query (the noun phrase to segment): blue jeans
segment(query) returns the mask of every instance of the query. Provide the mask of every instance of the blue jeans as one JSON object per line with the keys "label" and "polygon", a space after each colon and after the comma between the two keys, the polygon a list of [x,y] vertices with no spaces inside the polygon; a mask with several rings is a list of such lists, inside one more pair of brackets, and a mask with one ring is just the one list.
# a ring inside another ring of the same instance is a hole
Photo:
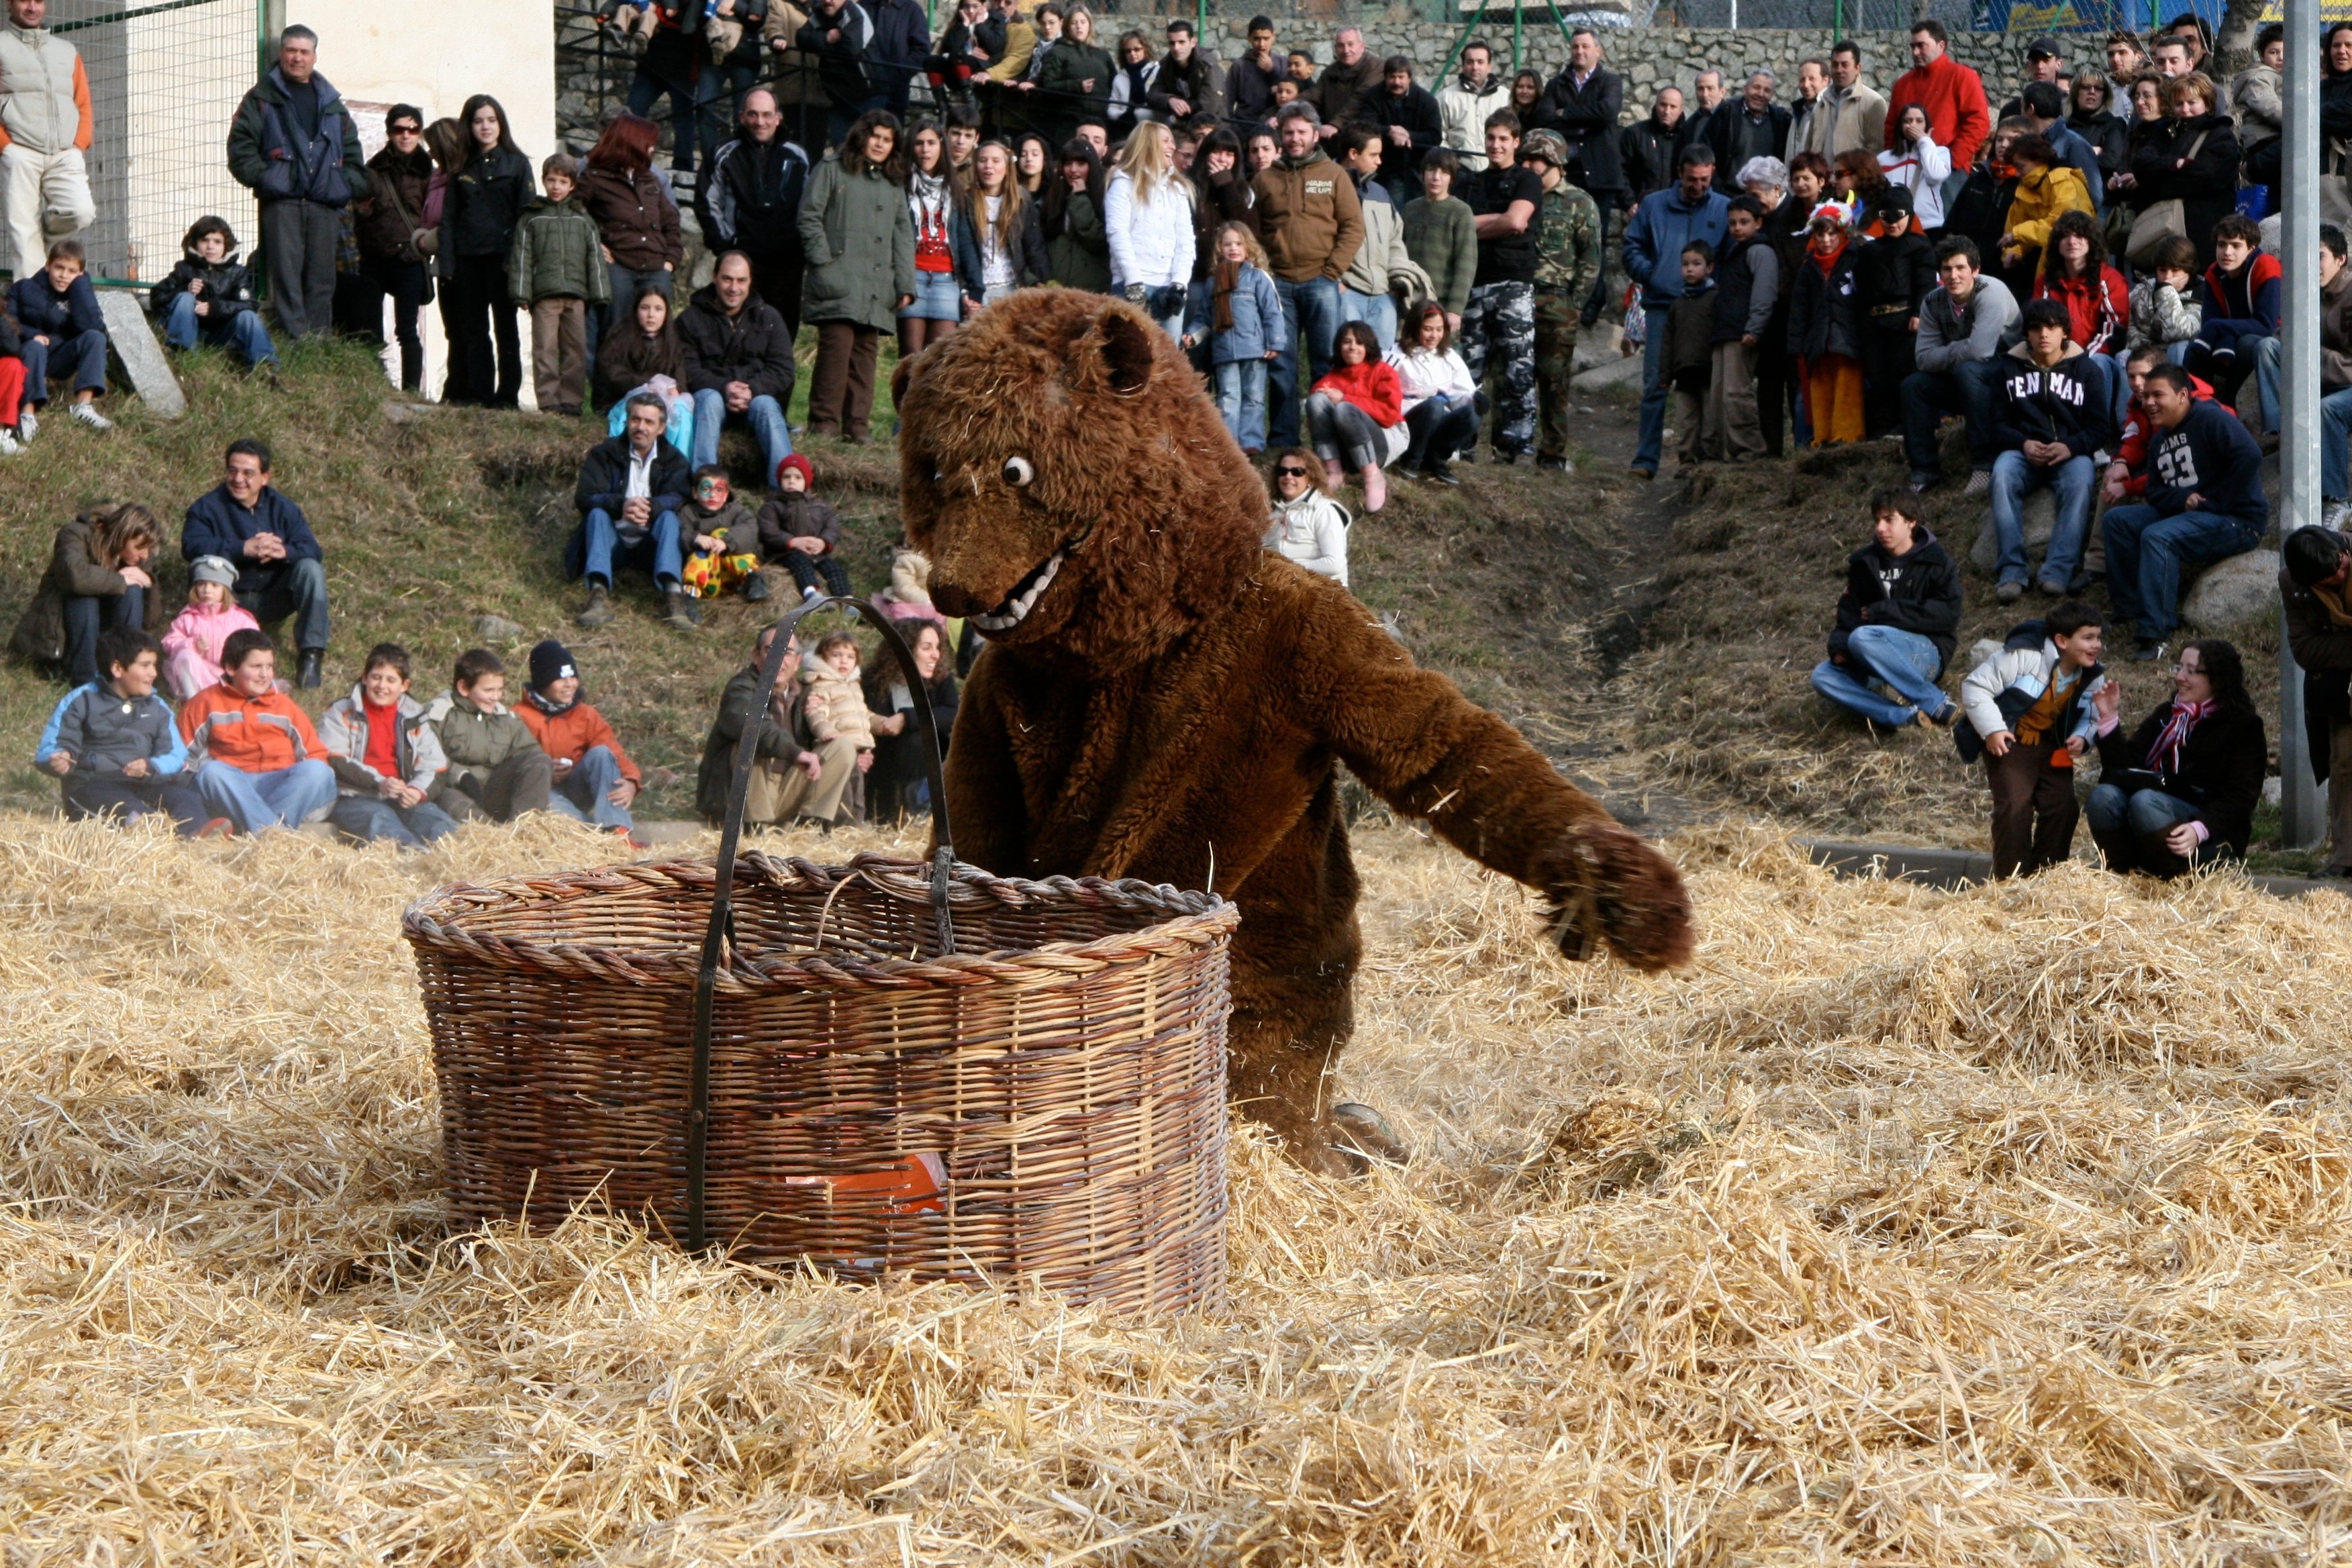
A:
{"label": "blue jeans", "polygon": [[327,820],[338,830],[364,844],[388,839],[403,849],[420,850],[456,828],[456,823],[437,806],[426,800],[404,808],[379,796],[341,795],[328,810]]}
{"label": "blue jeans", "polygon": [[102,331],[91,330],[45,344],[27,332],[22,336],[20,357],[25,366],[26,385],[23,396],[26,404],[37,405],[48,401],[48,383],[51,375],[70,376],[76,391],[105,392],[108,341]]}
{"label": "blue jeans", "polygon": [[723,395],[711,389],[695,392],[692,466],[698,468],[717,462],[721,428],[730,418],[750,424],[761,448],[763,457],[761,482],[763,487],[775,484],[776,465],[793,451],[782,406],[773,395],[755,395],[745,413],[730,414]]}
{"label": "blue jeans", "polygon": [[183,292],[173,299],[165,312],[163,338],[168,347],[184,351],[195,348],[200,339],[214,346],[230,342],[239,350],[249,365],[276,362],[277,356],[271,340],[258,310],[242,310],[224,321],[196,315],[194,296]]}
{"label": "blue jeans", "polygon": [[1395,344],[1398,319],[1395,297],[1391,293],[1365,294],[1342,287],[1339,300],[1341,323],[1361,321],[1372,327],[1383,354]]}
{"label": "blue jeans", "polygon": [[1223,362],[1214,366],[1217,409],[1226,427],[1245,452],[1262,452],[1265,446],[1268,362],[1262,359]]}
{"label": "blue jeans", "polygon": [[[2324,395],[2321,400],[2323,498],[2330,501],[2352,499],[2352,387]],[[2260,340],[2255,349],[2256,376],[2264,430],[2274,433],[2281,429],[2281,402],[2282,342],[2276,337]]]}
{"label": "blue jeans", "polygon": [[1945,416],[1953,413],[1963,416],[1971,468],[1990,470],[1995,457],[1991,429],[1991,400],[2000,372],[1994,360],[1964,362],[1948,373],[1917,372],[1906,378],[1901,390],[1906,457],[1914,476],[1939,476],[1942,467],[1937,432]]}
{"label": "blue jeans", "polygon": [[1399,461],[1402,468],[1413,470],[1446,463],[1475,445],[1479,429],[1479,415],[1475,394],[1451,395],[1433,395],[1407,412],[1408,447]]}
{"label": "blue jeans", "polygon": [[[2139,870],[2160,876],[2177,875],[2189,862],[2173,854],[2161,840],[2172,827],[2200,816],[2197,806],[2154,788],[2127,793],[2116,784],[2102,784],[2090,792],[2084,814],[2110,869],[2118,873]],[[2216,858],[2221,850],[2210,838],[2195,850],[2194,859],[2200,863]]]}
{"label": "blue jeans", "polygon": [[96,646],[103,626],[142,627],[144,624],[144,589],[131,585],[111,599],[94,596],[67,595],[62,602],[65,635],[65,662],[70,683],[79,686],[97,679]]}
{"label": "blue jeans", "polygon": [[675,511],[663,511],[654,517],[648,532],[634,545],[623,543],[614,519],[599,508],[585,514],[585,579],[611,586],[615,564],[650,570],[658,586],[667,589],[680,585],[682,561],[679,519]]}
{"label": "blue jeans", "polygon": [[328,763],[312,758],[277,771],[248,773],[219,761],[207,762],[196,772],[196,787],[213,814],[227,817],[238,833],[251,835],[277,826],[294,827],[327,813],[338,796],[335,777]]}
{"label": "blue jeans", "polygon": [[[1304,406],[1304,388],[1329,372],[1335,337],[1340,322],[1339,285],[1330,279],[1319,277],[1300,283],[1275,280],[1285,316],[1279,359],[1268,362],[1270,444],[1277,448],[1299,445]],[[1308,373],[1302,386],[1298,361],[1298,339],[1304,333]]]}
{"label": "blue jeans", "polygon": [[646,70],[641,62],[626,93],[630,112],[647,117],[656,100],[667,95],[673,140],[672,169],[685,171],[694,168],[698,112],[704,105],[716,99],[722,85],[723,73],[705,67],[699,73],[699,80],[691,83],[667,80]]}
{"label": "blue jeans", "polygon": [[305,559],[276,563],[268,568],[246,567],[245,580],[258,580],[260,586],[251,592],[240,587],[233,591],[235,599],[266,628],[290,616],[296,620],[296,646],[301,651],[322,651],[329,644],[331,629],[330,609],[325,570],[320,560]]}
{"label": "blue jeans", "polygon": [[573,766],[559,774],[551,789],[549,805],[554,812],[602,827],[633,827],[633,817],[626,808],[614,805],[606,796],[623,777],[617,761],[610,748],[599,744],[589,749]]}
{"label": "blue jeans", "polygon": [[1672,390],[1665,374],[1668,331],[1668,307],[1643,304],[1645,331],[1643,345],[1643,393],[1639,407],[1637,447],[1631,466],[1654,475],[1659,466],[1668,400]]}
{"label": "blue jeans", "polygon": [[2134,622],[2137,636],[2143,641],[2161,640],[2177,628],[2180,569],[2217,562],[2253,549],[2259,543],[2264,525],[2196,510],[2165,516],[2151,505],[2112,507],[2103,521],[2110,597],[2116,620]]}
{"label": "blue jeans", "polygon": [[2021,501],[2026,495],[2046,484],[2057,489],[2057,512],[2053,531],[2047,546],[2039,582],[2051,592],[2066,593],[2079,568],[2086,542],[2096,475],[2091,456],[2079,454],[2056,466],[2035,465],[2021,451],[2004,451],[1994,461],[1991,513],[2000,552],[1995,574],[1999,583],[2026,582],[2029,565],[2022,528]]}
{"label": "blue jeans", "polygon": [[[1914,722],[1917,710],[1939,715],[1949,703],[1937,683],[1944,661],[1935,644],[1925,636],[1889,626],[1862,626],[1849,634],[1845,666],[1824,660],[1811,671],[1811,685],[1823,697],[1885,727],[1896,728]],[[1874,677],[1894,689],[1903,700],[1891,702],[1874,690],[1868,682]]]}

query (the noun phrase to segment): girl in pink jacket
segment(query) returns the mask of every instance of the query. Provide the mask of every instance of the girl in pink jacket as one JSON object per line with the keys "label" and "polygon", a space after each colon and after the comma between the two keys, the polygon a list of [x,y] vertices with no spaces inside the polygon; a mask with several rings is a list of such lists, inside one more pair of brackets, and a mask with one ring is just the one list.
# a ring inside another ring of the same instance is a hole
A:
{"label": "girl in pink jacket", "polygon": [[204,556],[192,563],[189,604],[173,620],[163,640],[168,684],[176,700],[184,702],[222,679],[221,653],[228,637],[240,629],[259,629],[256,617],[235,603],[231,593],[237,574],[232,563],[220,556]]}

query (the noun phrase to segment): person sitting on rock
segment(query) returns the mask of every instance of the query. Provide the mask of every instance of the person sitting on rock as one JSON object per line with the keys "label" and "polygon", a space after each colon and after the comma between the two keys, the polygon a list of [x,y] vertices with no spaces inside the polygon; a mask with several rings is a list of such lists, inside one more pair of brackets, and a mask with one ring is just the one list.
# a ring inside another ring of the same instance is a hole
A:
{"label": "person sitting on rock", "polygon": [[2166,363],[2147,371],[2140,398],[2150,425],[2152,443],[2145,503],[2111,508],[2103,522],[2111,599],[2117,619],[2134,623],[2136,663],[2159,659],[2178,622],[2182,570],[2211,564],[2255,548],[2268,526],[2268,504],[2261,482],[2262,453],[2242,422],[2219,402],[2197,400],[2189,371]]}
{"label": "person sitting on rock", "polygon": [[[1871,542],[1849,555],[1847,585],[1838,600],[1827,658],[1811,671],[1811,685],[1822,697],[1880,725],[1948,724],[1958,708],[1937,685],[1953,651],[1963,602],[1958,566],[1922,521],[1918,500],[1903,490],[1882,489],[1873,497],[1874,525]],[[1874,680],[1895,692],[1891,701],[1873,687]]]}
{"label": "person sitting on rock", "polygon": [[2095,458],[2111,440],[2105,374],[2085,350],[2070,339],[2067,308],[2053,299],[2036,299],[2023,308],[2024,340],[2002,358],[1993,420],[1999,452],[1995,463],[1990,515],[1999,548],[1996,598],[2003,605],[2016,601],[2026,589],[2028,561],[2021,507],[2026,495],[2046,484],[2056,490],[2057,513],[2039,579],[2042,592],[2059,597],[2072,591],[2086,542],[2097,471]]}
{"label": "person sitting on rock", "polygon": [[2159,705],[2126,737],[2119,723],[2120,692],[2111,684],[2094,695],[2103,779],[2089,796],[2084,813],[2110,870],[2170,878],[2223,857],[2243,858],[2267,769],[2264,725],[2246,689],[2242,658],[2231,642],[2201,638],[2183,645],[2174,673],[2172,697]]}

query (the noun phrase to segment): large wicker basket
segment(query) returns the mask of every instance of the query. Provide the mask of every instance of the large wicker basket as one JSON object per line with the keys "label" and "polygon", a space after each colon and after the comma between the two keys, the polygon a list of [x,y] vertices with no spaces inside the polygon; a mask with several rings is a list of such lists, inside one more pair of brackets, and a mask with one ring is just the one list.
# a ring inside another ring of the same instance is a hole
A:
{"label": "large wicker basket", "polygon": [[839,868],[735,851],[744,767],[719,859],[646,863],[439,890],[409,909],[403,925],[417,958],[440,1087],[446,1190],[456,1221],[560,1215],[586,1201],[640,1216],[692,1247],[717,1246],[740,1259],[867,1279],[894,1275],[1053,1290],[1128,1310],[1171,1310],[1222,1301],[1225,1277],[1227,948],[1238,911],[1209,893],[1097,879],[1008,880],[954,864],[945,844],[931,866],[864,855]]}

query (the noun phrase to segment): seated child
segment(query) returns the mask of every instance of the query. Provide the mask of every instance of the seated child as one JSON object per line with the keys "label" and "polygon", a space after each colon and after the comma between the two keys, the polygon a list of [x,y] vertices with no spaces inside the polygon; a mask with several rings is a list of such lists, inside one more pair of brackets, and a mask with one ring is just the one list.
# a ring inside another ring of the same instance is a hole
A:
{"label": "seated child", "polygon": [[237,574],[236,566],[225,557],[206,555],[191,563],[188,605],[173,620],[162,641],[169,691],[182,703],[222,679],[222,651],[228,637],[237,630],[259,630],[255,616],[234,602],[233,590]]}
{"label": "seated child", "polygon": [[554,779],[549,804],[556,812],[628,837],[634,826],[629,807],[642,787],[642,775],[608,721],[582,696],[582,682],[572,656],[562,643],[548,638],[534,646],[530,656],[530,680],[515,710],[551,761]]}
{"label": "seated child", "polygon": [[250,270],[232,258],[238,244],[227,222],[215,215],[200,217],[183,238],[183,260],[150,291],[150,309],[163,321],[165,344],[173,350],[191,351],[201,342],[215,348],[233,344],[250,368],[263,369],[275,384],[278,360],[272,342],[255,302]]}
{"label": "seated child", "polygon": [[42,733],[34,759],[36,766],[60,778],[64,813],[69,820],[105,816],[132,823],[152,810],[171,816],[181,837],[193,837],[206,826],[213,814],[189,779],[187,749],[173,721],[171,705],[154,693],[161,648],[152,636],[137,627],[106,626],[97,641],[98,681],[74,689],[58,704]]}
{"label": "seated child", "polygon": [[324,712],[317,728],[338,783],[338,795],[326,818],[335,828],[364,844],[388,838],[402,849],[420,850],[455,828],[455,821],[428,798],[447,766],[424,706],[410,695],[413,665],[403,647],[384,642],[369,650],[360,684]]}
{"label": "seated child", "polygon": [[98,432],[112,429],[112,423],[95,407],[95,400],[107,387],[108,337],[93,285],[85,275],[85,252],[79,240],[61,239],[50,246],[43,270],[14,282],[6,299],[18,328],[26,384],[26,408],[18,422],[19,439],[30,440],[38,426],[35,410],[47,402],[50,377],[72,380],[75,399],[70,416]]}
{"label": "seated child", "polygon": [[708,464],[694,471],[691,500],[680,512],[680,534],[692,544],[681,569],[681,584],[688,596],[712,598],[740,584],[745,600],[757,603],[770,596],[758,555],[731,542],[755,542],[758,534],[751,512],[732,498],[730,483],[722,465]]}
{"label": "seated child", "polygon": [[776,492],[763,506],[757,518],[757,546],[762,561],[782,563],[791,573],[803,598],[849,595],[849,577],[836,556],[840,539],[839,519],[832,508],[808,494],[813,485],[813,466],[803,454],[792,454],[780,460],[775,472]]}
{"label": "seated child", "polygon": [[22,449],[17,428],[21,418],[28,409],[24,395],[26,384],[20,334],[5,305],[5,297],[0,297],[0,457],[14,456]]}
{"label": "seated child", "polygon": [[551,762],[529,727],[505,706],[507,669],[496,652],[477,647],[461,654],[456,664],[451,690],[433,701],[425,711],[448,764],[433,801],[453,820],[462,822],[485,816],[497,822],[510,822],[526,813],[550,810],[553,772]]}
{"label": "seated child", "polygon": [[861,773],[870,765],[875,742],[872,716],[864,700],[857,643],[849,632],[837,630],[825,635],[817,644],[812,657],[803,664],[799,678],[805,687],[803,710],[814,739],[820,743],[838,740],[855,746]]}
{"label": "seated child", "polygon": [[2196,247],[2187,237],[2173,237],[2158,247],[2153,266],[2131,289],[2131,321],[2128,347],[2133,351],[2152,346],[2165,350],[2197,338],[2202,316],[2193,286]]}

